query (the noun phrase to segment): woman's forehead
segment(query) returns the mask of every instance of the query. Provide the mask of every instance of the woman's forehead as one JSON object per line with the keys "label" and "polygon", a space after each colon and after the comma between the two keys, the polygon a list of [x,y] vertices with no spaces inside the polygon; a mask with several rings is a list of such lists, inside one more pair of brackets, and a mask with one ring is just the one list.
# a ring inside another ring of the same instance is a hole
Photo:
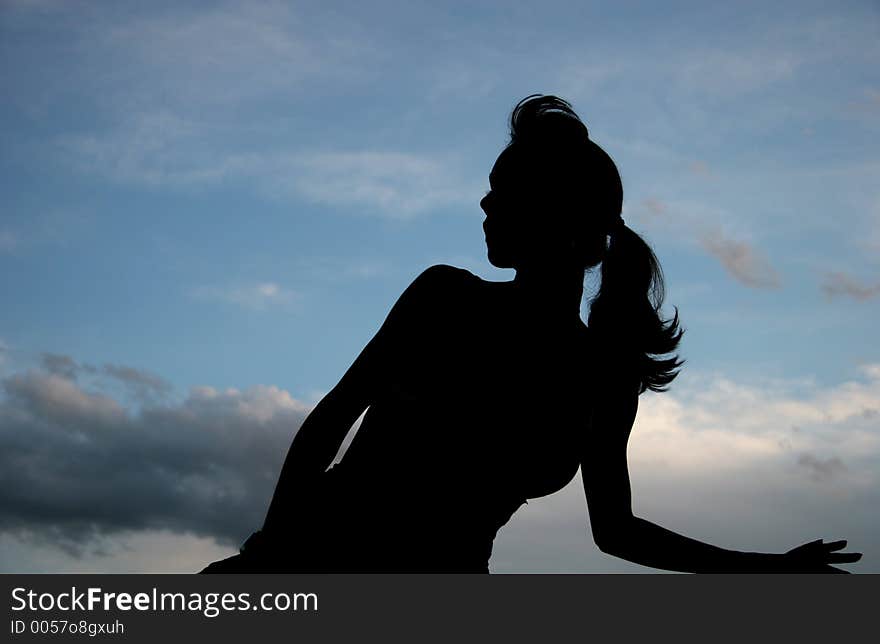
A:
{"label": "woman's forehead", "polygon": [[501,176],[515,174],[520,168],[522,161],[521,155],[514,145],[510,145],[501,152],[496,161],[489,175],[490,181],[496,180]]}

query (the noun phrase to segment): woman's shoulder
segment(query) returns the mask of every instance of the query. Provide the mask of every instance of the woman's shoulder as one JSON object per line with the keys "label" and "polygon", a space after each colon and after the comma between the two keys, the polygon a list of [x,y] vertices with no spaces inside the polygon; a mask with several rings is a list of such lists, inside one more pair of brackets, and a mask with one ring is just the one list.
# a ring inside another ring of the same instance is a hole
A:
{"label": "woman's shoulder", "polygon": [[415,280],[418,281],[435,284],[473,283],[481,281],[479,277],[467,270],[446,264],[435,264],[425,269]]}
{"label": "woman's shoulder", "polygon": [[465,294],[473,291],[470,286],[482,281],[467,270],[444,264],[437,264],[424,269],[403,292],[393,308],[389,317],[393,320],[404,319],[420,323],[437,319],[447,314],[450,307],[456,307],[462,304]]}
{"label": "woman's shoulder", "polygon": [[415,297],[420,299],[425,297],[436,298],[448,295],[458,298],[465,292],[470,290],[482,280],[469,271],[464,269],[445,264],[436,264],[427,268],[418,275],[407,290]]}

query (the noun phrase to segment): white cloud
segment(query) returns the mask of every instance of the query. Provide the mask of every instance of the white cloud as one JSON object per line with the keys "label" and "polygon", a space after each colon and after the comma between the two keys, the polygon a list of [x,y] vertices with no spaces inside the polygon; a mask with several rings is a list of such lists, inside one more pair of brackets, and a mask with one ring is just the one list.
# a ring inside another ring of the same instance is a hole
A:
{"label": "white cloud", "polygon": [[164,101],[188,106],[201,105],[213,108],[268,96],[294,98],[305,91],[309,83],[365,83],[383,56],[362,31],[342,14],[331,10],[306,12],[287,3],[257,1],[245,3],[229,3],[189,10],[185,9],[126,19],[103,25],[101,31],[91,34],[98,48],[110,56],[115,69],[119,69],[119,60],[125,61],[125,68],[109,76],[109,90],[116,95],[117,102],[137,97],[156,103],[157,91]]}
{"label": "white cloud", "polygon": [[389,151],[343,151],[339,152],[320,152],[300,157],[296,162],[297,171],[290,174],[290,182],[295,191],[307,199],[318,203],[397,218],[407,218],[446,206],[461,204],[473,199],[478,189],[451,173],[448,164],[432,158],[415,154]]}
{"label": "white cloud", "polygon": [[28,372],[13,375],[5,381],[4,386],[7,394],[13,401],[28,407],[38,407],[45,419],[79,427],[92,426],[99,428],[110,426],[121,421],[125,416],[125,411],[116,401],[100,393],[90,393],[83,390],[72,381],[60,375]]}
{"label": "white cloud", "polygon": [[199,147],[205,145],[203,127],[168,110],[159,110],[154,112],[136,112],[128,115],[114,128],[93,134],[68,135],[61,138],[58,144],[78,169],[108,177],[117,181],[140,183],[151,185],[182,185],[204,182],[224,178],[223,165],[216,162],[206,165],[201,162],[207,151]]}
{"label": "white cloud", "polygon": [[[562,85],[571,88],[573,96],[595,97],[610,85],[624,79],[631,85],[634,79],[643,79],[639,87],[655,92],[661,88],[671,96],[690,99],[732,99],[744,97],[789,81],[797,76],[811,74],[817,65],[836,61],[841,64],[871,63],[880,51],[870,23],[853,14],[832,13],[826,16],[806,15],[793,20],[777,21],[769,20],[756,29],[736,28],[737,37],[734,43],[689,41],[677,42],[672,48],[667,38],[646,39],[627,51],[569,52],[566,57],[571,62],[560,66],[558,76]],[[870,89],[864,92],[864,103],[877,107],[877,92]]]}
{"label": "white cloud", "polygon": [[880,458],[880,434],[874,430],[871,414],[880,411],[880,375],[877,365],[868,365],[862,369],[863,378],[823,389],[814,384],[767,380],[763,383],[743,384],[716,376],[703,382],[691,382],[689,388],[678,394],[645,397],[633,437],[632,455],[635,460],[663,460],[676,470],[709,473],[724,469],[741,469],[766,460],[790,461],[804,454],[858,461],[864,458]]}
{"label": "white cloud", "polygon": [[[725,102],[743,100],[769,90],[776,84],[792,79],[804,66],[809,58],[804,52],[743,42],[741,46],[727,48],[692,45],[673,48],[663,47],[661,51],[639,48],[626,52],[618,50],[599,54],[595,51],[567,56],[569,60],[558,67],[553,85],[561,88],[562,95],[578,104],[590,105],[595,113],[607,96],[616,101],[628,101],[637,95],[643,113],[648,112],[643,124],[660,140],[668,140],[676,134],[678,127],[684,124],[706,126],[709,106]],[[716,124],[715,127],[726,129],[734,124]],[[600,63],[581,62],[600,58]],[[676,105],[673,110],[667,105],[671,101]]]}
{"label": "white cloud", "polygon": [[310,406],[295,399],[287,392],[275,386],[255,385],[243,391],[233,388],[229,388],[223,391],[207,386],[193,387],[184,405],[185,409],[201,415],[222,414],[229,414],[260,423],[267,423],[278,413],[306,414]]}
{"label": "white cloud", "polygon": [[722,49],[685,52],[667,69],[682,89],[723,97],[743,95],[792,77],[807,60],[806,52],[795,52],[783,47],[750,47],[746,49]]}
{"label": "white cloud", "polygon": [[483,181],[465,181],[453,170],[457,163],[427,155],[369,143],[352,149],[320,150],[311,141],[304,145],[299,120],[318,108],[315,99],[327,92],[370,84],[393,56],[385,40],[380,48],[366,30],[336,10],[312,7],[306,10],[279,2],[250,2],[125,17],[102,15],[96,25],[76,28],[80,43],[77,76],[87,78],[90,95],[101,96],[101,118],[87,130],[58,135],[56,143],[70,166],[123,183],[161,187],[190,188],[242,180],[268,197],[299,198],[333,207],[395,218],[405,218],[475,198]]}
{"label": "white cloud", "polygon": [[[880,497],[880,365],[865,365],[857,379],[824,389],[808,381],[769,380],[741,384],[719,375],[684,374],[669,393],[643,395],[628,449],[635,514],[685,534],[727,548],[780,552],[817,537],[850,539],[850,549],[866,553],[862,562],[850,569],[863,572],[880,571],[880,524],[874,509]],[[551,497],[531,501],[498,536],[493,561],[495,571],[630,571],[638,568],[604,556],[592,544],[580,475],[565,490]]]}
{"label": "white cloud", "polygon": [[298,300],[298,294],[273,282],[259,282],[246,285],[212,286],[204,286],[193,289],[191,293],[195,298],[222,302],[253,310],[265,310],[271,307],[286,306]]}
{"label": "white cloud", "polygon": [[477,201],[480,182],[466,178],[452,169],[458,165],[450,160],[415,153],[375,149],[320,151],[279,150],[254,153],[237,149],[235,145],[225,143],[202,124],[163,111],[130,115],[115,129],[99,134],[68,136],[59,141],[61,148],[71,164],[82,171],[107,177],[115,181],[159,187],[187,188],[243,180],[266,196],[276,199],[302,199],[354,214],[365,214],[404,219],[442,208]]}

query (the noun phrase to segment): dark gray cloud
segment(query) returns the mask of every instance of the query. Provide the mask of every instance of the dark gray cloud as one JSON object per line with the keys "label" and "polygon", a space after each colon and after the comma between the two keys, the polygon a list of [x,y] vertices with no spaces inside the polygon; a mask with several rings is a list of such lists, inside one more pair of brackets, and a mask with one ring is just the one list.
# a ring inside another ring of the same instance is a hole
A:
{"label": "dark gray cloud", "polygon": [[[68,361],[55,357],[47,361],[65,375],[41,369],[19,373],[3,379],[0,415],[0,531],[56,544],[75,554],[102,535],[125,531],[161,530],[213,537],[224,543],[237,544],[261,523],[288,445],[308,409],[275,386],[255,386],[243,391],[194,388],[181,403],[143,405],[136,413],[105,394],[87,391],[68,376],[76,371]],[[113,367],[106,372],[135,385],[163,389],[165,381],[156,381],[135,370]]]}
{"label": "dark gray cloud", "polygon": [[86,363],[79,363],[69,355],[46,353],[41,356],[41,367],[48,373],[73,381],[78,381],[81,375],[87,376],[101,384],[102,379],[108,378],[118,384],[136,400],[143,403],[154,402],[170,394],[173,390],[171,383],[159,376],[143,370],[121,365],[105,364],[100,368]]}
{"label": "dark gray cloud", "polygon": [[710,254],[719,260],[728,273],[740,283],[751,288],[759,288],[771,289],[780,287],[780,279],[778,274],[765,257],[748,243],[728,238],[716,233],[712,235],[704,235],[700,240],[702,247]]}
{"label": "dark gray cloud", "polygon": [[843,297],[847,297],[862,301],[877,297],[880,293],[880,282],[869,285],[863,283],[848,274],[841,272],[829,272],[824,277],[821,289],[828,298]]}
{"label": "dark gray cloud", "polygon": [[127,387],[134,393],[138,400],[145,401],[150,400],[155,396],[161,397],[170,394],[173,388],[168,381],[152,373],[130,367],[110,364],[105,364],[102,369],[105,374],[115,379]]}
{"label": "dark gray cloud", "polygon": [[838,457],[831,457],[824,459],[818,457],[812,454],[807,453],[799,456],[797,464],[805,468],[813,479],[819,481],[828,480],[846,469],[845,465]]}
{"label": "dark gray cloud", "polygon": [[41,363],[44,369],[50,373],[62,376],[69,379],[75,379],[80,368],[74,359],[66,355],[46,353],[41,356]]}

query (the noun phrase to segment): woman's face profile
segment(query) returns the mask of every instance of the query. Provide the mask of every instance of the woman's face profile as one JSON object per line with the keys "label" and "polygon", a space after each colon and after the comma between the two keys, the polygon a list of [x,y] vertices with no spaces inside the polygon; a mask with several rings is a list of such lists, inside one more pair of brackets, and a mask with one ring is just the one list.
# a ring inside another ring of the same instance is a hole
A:
{"label": "woman's face profile", "polygon": [[499,268],[516,268],[520,263],[525,240],[526,193],[519,161],[513,149],[509,146],[498,157],[489,176],[490,189],[479,203],[486,216],[483,224],[488,257],[491,264]]}
{"label": "woman's face profile", "polygon": [[559,202],[557,190],[547,178],[542,179],[522,150],[513,145],[505,149],[498,157],[489,176],[490,189],[480,202],[486,217],[483,223],[488,257],[491,264],[499,268],[521,268],[526,265],[549,265],[565,260],[571,249],[570,235],[561,223],[567,214],[565,205]]}

